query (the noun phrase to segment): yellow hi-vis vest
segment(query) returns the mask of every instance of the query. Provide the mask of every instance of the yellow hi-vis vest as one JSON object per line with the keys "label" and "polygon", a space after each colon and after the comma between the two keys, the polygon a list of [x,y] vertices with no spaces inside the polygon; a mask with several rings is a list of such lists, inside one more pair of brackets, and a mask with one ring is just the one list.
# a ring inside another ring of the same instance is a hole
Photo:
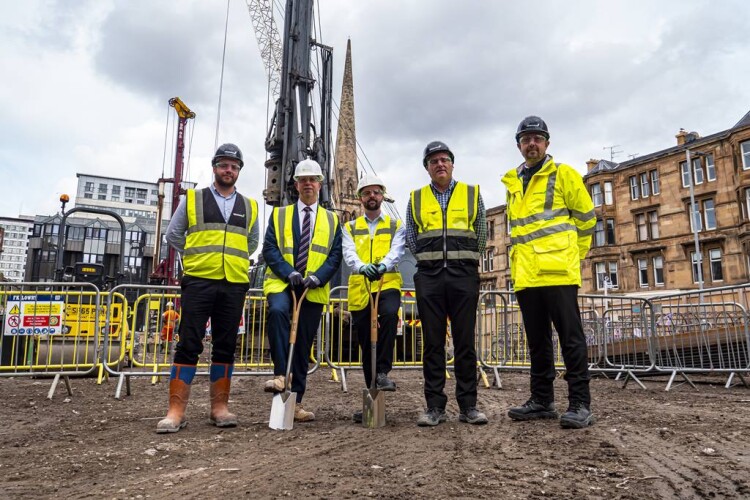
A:
{"label": "yellow hi-vis vest", "polygon": [[[339,223],[338,218],[334,213],[318,206],[313,234],[308,253],[308,258],[305,277],[309,276],[322,266],[331,250],[335,234]],[[276,240],[284,260],[294,268],[293,217],[297,217],[297,204],[274,208],[272,216],[274,224]],[[285,290],[289,284],[267,267],[265,273],[263,288],[264,294],[279,293]],[[327,282],[324,286],[309,291],[306,296],[307,301],[318,303],[328,304],[330,287]]]}
{"label": "yellow hi-vis vest", "polygon": [[[348,222],[345,227],[352,237],[357,254],[364,263],[379,264],[390,250],[393,238],[397,230],[401,226],[401,221],[395,220],[385,214],[375,228],[374,237],[370,236],[369,226],[364,216],[360,216],[356,220]],[[348,308],[352,311],[362,310],[369,305],[369,293],[377,293],[379,285],[378,281],[370,283],[365,276],[358,274],[350,274],[348,284]],[[382,290],[391,289],[400,289],[402,285],[402,278],[397,266],[393,271],[385,272],[383,281]]]}
{"label": "yellow hi-vis vest", "polygon": [[473,227],[477,217],[479,194],[479,187],[458,182],[454,186],[449,202],[444,213],[429,184],[411,193],[411,208],[413,219],[418,230],[415,256],[418,268],[423,269],[441,267],[456,267],[469,266],[477,269],[479,261],[478,240]]}
{"label": "yellow hi-vis vest", "polygon": [[200,190],[186,190],[186,203],[188,226],[183,261],[185,275],[218,280],[224,279],[234,283],[248,283],[249,257],[248,234],[257,217],[257,202],[238,193],[235,198],[235,203],[228,221],[225,220],[210,188],[204,188]]}
{"label": "yellow hi-vis vest", "polygon": [[581,285],[580,263],[585,257],[590,247],[596,220],[593,203],[580,174],[567,164],[555,164],[551,156],[530,180],[524,193],[521,175],[523,165],[506,173],[502,180],[507,188],[507,215],[511,230],[510,266],[514,289],[518,291],[531,287],[566,285]]}

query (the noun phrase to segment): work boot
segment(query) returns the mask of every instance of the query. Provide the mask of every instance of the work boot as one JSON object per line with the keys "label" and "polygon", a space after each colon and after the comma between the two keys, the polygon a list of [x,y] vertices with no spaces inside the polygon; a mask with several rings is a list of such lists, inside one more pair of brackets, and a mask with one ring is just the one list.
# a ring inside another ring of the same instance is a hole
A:
{"label": "work boot", "polygon": [[440,423],[447,421],[447,416],[444,409],[433,407],[434,408],[429,408],[419,417],[417,421],[417,425],[421,427],[432,426],[436,426]]}
{"label": "work boot", "polygon": [[513,407],[508,411],[508,415],[511,419],[521,421],[537,419],[556,419],[558,416],[553,402],[546,402],[538,401],[533,398],[530,399],[520,407]]}
{"label": "work boot", "polygon": [[353,422],[362,424],[363,419],[363,412],[362,410],[358,410],[353,413],[352,418]]}
{"label": "work boot", "polygon": [[376,388],[385,392],[391,392],[396,391],[396,384],[392,380],[388,378],[387,374],[383,373],[378,373],[376,380]]}
{"label": "work boot", "polygon": [[299,422],[309,422],[315,420],[315,414],[312,412],[304,409],[301,403],[297,403],[295,407],[294,421]]}
{"label": "work boot", "polygon": [[484,413],[478,411],[476,407],[469,407],[469,408],[461,410],[459,416],[459,421],[475,425],[483,425],[488,423],[488,419]]}
{"label": "work boot", "polygon": [[211,381],[210,390],[211,411],[209,420],[211,424],[221,428],[228,427],[235,427],[237,424],[237,417],[228,411],[228,405],[233,364],[212,363],[210,370],[210,377]]}
{"label": "work boot", "polygon": [[166,417],[158,422],[157,427],[157,433],[176,433],[187,425],[187,421],[185,415],[186,409],[189,399],[191,383],[196,371],[196,367],[191,365],[185,365],[173,364],[171,371],[169,386],[169,408]]}
{"label": "work boot", "polygon": [[[285,388],[284,378],[285,379],[284,375],[278,375],[272,379],[265,382],[264,389],[265,392],[278,393],[284,392]],[[291,381],[291,373],[290,375],[290,383]]]}
{"label": "work boot", "polygon": [[573,429],[577,429],[584,428],[593,424],[594,422],[594,418],[593,414],[590,410],[589,406],[582,402],[572,402],[567,411],[560,418],[560,424],[562,428]]}

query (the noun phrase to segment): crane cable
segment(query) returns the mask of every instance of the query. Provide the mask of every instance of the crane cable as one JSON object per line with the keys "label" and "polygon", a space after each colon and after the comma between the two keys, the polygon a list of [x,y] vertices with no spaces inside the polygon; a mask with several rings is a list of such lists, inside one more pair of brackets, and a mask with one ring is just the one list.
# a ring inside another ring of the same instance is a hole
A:
{"label": "crane cable", "polygon": [[228,22],[229,16],[230,0],[227,0],[227,8],[225,24],[225,28],[221,67],[219,93],[217,109],[217,118],[215,134],[215,139],[214,150],[218,149],[218,139],[220,122],[223,85],[227,41],[228,31]]}

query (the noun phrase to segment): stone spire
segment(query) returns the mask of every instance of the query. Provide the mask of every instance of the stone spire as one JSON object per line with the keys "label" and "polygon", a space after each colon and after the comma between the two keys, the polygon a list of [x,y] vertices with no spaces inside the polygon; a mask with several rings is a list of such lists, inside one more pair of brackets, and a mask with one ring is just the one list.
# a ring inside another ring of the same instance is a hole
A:
{"label": "stone spire", "polygon": [[343,222],[354,219],[362,212],[360,203],[356,195],[356,188],[358,181],[354,105],[352,66],[351,61],[351,41],[348,39],[340,104],[335,154],[334,175],[334,185],[332,191],[332,197],[335,205],[335,209]]}

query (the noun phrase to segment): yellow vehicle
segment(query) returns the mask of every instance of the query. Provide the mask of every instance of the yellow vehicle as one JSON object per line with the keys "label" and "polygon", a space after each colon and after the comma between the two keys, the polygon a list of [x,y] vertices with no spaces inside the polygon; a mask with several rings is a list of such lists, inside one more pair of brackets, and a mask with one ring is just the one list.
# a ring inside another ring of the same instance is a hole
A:
{"label": "yellow vehicle", "polygon": [[98,327],[102,336],[107,335],[111,338],[119,338],[122,332],[127,333],[127,324],[125,316],[123,313],[123,305],[120,301],[112,304],[109,316],[109,332],[106,331],[107,308],[106,304],[99,306],[99,311],[97,316],[95,304],[72,303],[66,303],[62,324],[62,335],[71,336],[83,336],[90,337],[94,336],[96,327]]}

